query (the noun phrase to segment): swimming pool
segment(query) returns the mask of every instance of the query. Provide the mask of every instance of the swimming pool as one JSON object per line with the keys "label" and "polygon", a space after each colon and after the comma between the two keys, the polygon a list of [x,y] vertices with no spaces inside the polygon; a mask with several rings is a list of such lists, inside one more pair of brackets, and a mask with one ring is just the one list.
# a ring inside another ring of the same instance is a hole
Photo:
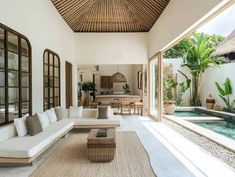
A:
{"label": "swimming pool", "polygon": [[213,121],[209,122],[191,122],[197,125],[201,126],[205,128],[213,131],[220,134],[225,136],[231,139],[235,140],[235,124],[233,123],[232,123],[225,121]]}
{"label": "swimming pool", "polygon": [[173,114],[177,117],[190,117],[188,118],[193,117],[191,118],[196,117],[208,117],[208,115],[203,113],[201,113],[194,111],[177,111]]}

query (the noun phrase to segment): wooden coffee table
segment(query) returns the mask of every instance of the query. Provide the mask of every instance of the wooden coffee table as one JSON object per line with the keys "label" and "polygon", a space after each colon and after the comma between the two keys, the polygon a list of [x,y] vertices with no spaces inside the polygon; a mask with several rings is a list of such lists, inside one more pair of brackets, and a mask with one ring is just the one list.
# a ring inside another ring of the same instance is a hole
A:
{"label": "wooden coffee table", "polygon": [[116,152],[116,140],[115,129],[111,128],[107,130],[107,137],[96,137],[96,136],[98,129],[91,129],[87,139],[88,157],[89,160],[93,162],[107,162],[113,160]]}

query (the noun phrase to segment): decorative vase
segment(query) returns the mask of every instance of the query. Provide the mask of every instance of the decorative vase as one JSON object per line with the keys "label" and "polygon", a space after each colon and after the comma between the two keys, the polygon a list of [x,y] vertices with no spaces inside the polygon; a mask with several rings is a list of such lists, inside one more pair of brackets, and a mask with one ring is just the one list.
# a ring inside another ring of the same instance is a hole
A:
{"label": "decorative vase", "polygon": [[164,103],[165,113],[169,115],[173,115],[174,114],[176,105],[175,106],[175,101],[167,101]]}
{"label": "decorative vase", "polygon": [[209,96],[206,100],[206,108],[209,109],[213,109],[214,108],[215,100],[210,93]]}

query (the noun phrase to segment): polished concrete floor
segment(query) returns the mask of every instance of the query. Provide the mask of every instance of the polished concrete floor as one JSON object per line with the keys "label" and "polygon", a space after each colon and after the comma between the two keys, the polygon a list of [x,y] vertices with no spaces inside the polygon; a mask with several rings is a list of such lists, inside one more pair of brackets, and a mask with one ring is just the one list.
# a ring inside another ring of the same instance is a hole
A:
{"label": "polished concrete floor", "polygon": [[[137,134],[149,155],[151,164],[154,171],[158,177],[181,177],[206,176],[199,170],[187,161],[187,159],[183,159],[179,154],[177,155],[169,144],[167,145],[162,138],[157,133],[150,130],[146,127],[146,124],[150,124],[154,122],[153,120],[147,117],[129,116],[124,116],[123,119],[121,128],[118,128],[118,131],[135,131]],[[47,157],[65,140],[61,139],[50,148],[35,162],[33,166],[21,167],[0,167],[0,177],[26,177],[30,175],[45,159]]]}

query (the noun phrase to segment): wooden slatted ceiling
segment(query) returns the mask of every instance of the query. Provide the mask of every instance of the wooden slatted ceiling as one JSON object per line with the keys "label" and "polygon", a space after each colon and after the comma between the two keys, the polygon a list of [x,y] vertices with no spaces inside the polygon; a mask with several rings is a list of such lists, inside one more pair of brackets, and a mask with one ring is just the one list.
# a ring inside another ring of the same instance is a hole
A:
{"label": "wooden slatted ceiling", "polygon": [[67,23],[75,32],[148,32],[152,27],[159,17],[169,2],[171,0],[51,0],[54,5]]}

